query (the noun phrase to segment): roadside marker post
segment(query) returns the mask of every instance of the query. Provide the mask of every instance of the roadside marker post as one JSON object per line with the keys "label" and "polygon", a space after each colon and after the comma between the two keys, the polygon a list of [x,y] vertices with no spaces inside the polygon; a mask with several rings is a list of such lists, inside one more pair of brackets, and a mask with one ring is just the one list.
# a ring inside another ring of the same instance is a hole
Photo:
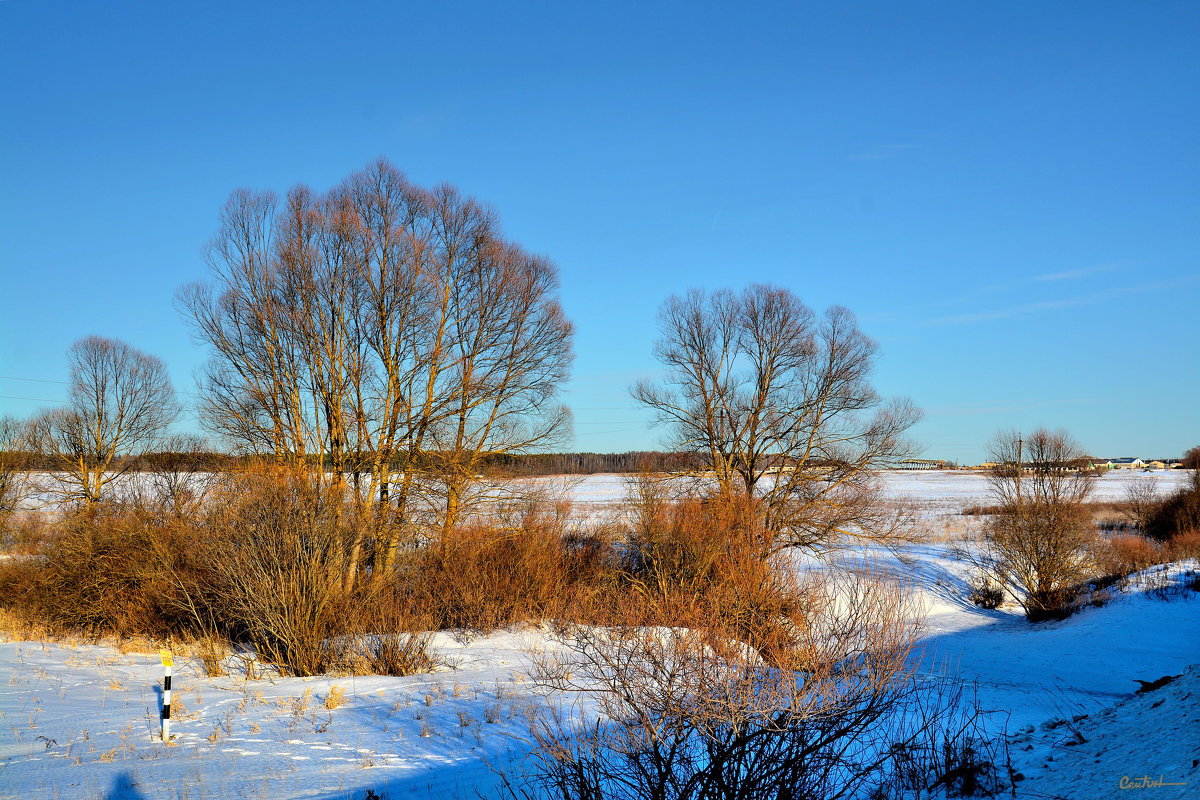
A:
{"label": "roadside marker post", "polygon": [[170,731],[171,688],[173,667],[173,658],[171,652],[163,648],[160,653],[164,671],[162,717],[162,740],[166,742],[170,741]]}

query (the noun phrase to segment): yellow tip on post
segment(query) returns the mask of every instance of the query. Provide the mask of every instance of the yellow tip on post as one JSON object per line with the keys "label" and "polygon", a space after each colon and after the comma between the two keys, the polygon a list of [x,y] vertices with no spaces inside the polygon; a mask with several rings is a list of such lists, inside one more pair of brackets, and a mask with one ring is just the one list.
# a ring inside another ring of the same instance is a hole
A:
{"label": "yellow tip on post", "polygon": [[160,652],[160,656],[164,667],[173,667],[173,657],[169,650],[163,649]]}

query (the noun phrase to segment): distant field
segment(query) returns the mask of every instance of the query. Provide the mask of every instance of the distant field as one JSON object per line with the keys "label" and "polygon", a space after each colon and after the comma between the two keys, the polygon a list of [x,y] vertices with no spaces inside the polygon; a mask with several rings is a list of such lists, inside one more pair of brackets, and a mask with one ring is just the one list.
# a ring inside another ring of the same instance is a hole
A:
{"label": "distant field", "polygon": [[[888,495],[897,499],[908,499],[917,502],[920,507],[950,513],[956,513],[969,506],[986,502],[990,492],[986,473],[962,471],[886,471],[880,474]],[[547,487],[559,487],[571,501],[582,507],[611,507],[624,499],[627,489],[627,476],[607,474],[586,476],[567,476],[529,479],[531,483],[543,482]],[[1190,473],[1183,470],[1165,470],[1150,472],[1122,470],[1108,472],[1095,481],[1092,500],[1122,500],[1129,485],[1135,481],[1145,479],[1153,480],[1164,494],[1184,485]]]}
{"label": "distant field", "polygon": [[[969,471],[896,471],[881,472],[887,494],[895,498],[915,501],[922,508],[952,513],[987,501],[989,489],[986,473]],[[595,474],[554,476],[514,479],[509,483],[540,487],[550,496],[565,498],[577,506],[577,511],[590,518],[602,517],[604,509],[612,509],[626,498],[629,474]],[[1102,501],[1123,500],[1129,484],[1141,480],[1152,480],[1158,485],[1160,493],[1165,494],[1183,485],[1190,473],[1184,470],[1163,470],[1148,472],[1129,470],[1113,470],[1098,478],[1094,485],[1092,499]],[[37,492],[25,503],[27,508],[51,502],[54,496],[47,491]],[[125,487],[144,486],[148,478],[140,473],[125,478]],[[48,475],[34,476],[38,485],[48,487],[51,482]]]}

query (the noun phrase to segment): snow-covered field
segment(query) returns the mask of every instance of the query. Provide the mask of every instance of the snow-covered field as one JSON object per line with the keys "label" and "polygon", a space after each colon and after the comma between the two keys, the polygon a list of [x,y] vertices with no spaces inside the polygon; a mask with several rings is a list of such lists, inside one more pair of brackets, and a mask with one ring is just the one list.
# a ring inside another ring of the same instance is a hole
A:
{"label": "snow-covered field", "polygon": [[[922,507],[942,513],[956,513],[969,506],[988,502],[988,477],[985,472],[932,470],[928,471],[886,471],[881,474],[886,493],[893,498],[914,500]],[[553,491],[562,492],[582,508],[611,507],[623,501],[627,494],[627,478],[621,475],[603,474],[576,477],[531,479],[543,482]],[[1154,482],[1160,494],[1165,495],[1185,485],[1191,473],[1183,470],[1136,471],[1132,470],[1112,470],[1097,478],[1093,485],[1091,500],[1123,500],[1131,483],[1147,480]]]}
{"label": "snow-covered field", "polygon": [[[526,749],[525,708],[536,700],[526,677],[532,653],[546,643],[541,631],[525,629],[464,641],[442,633],[433,644],[449,665],[437,673],[406,678],[362,677],[282,678],[268,671],[249,680],[237,659],[227,659],[225,677],[205,677],[198,661],[177,655],[171,746],[157,740],[162,668],[155,649],[0,640],[0,797],[95,798],[363,798],[370,788],[383,797],[473,797],[496,784],[496,769],[518,772]],[[1031,626],[1014,610],[982,611],[966,601],[968,570],[952,557],[949,543],[912,545],[898,557],[876,553],[884,568],[906,578],[926,609],[920,667],[974,685],[984,708],[996,710],[992,728],[1007,727],[1019,797],[1085,799],[1128,795],[1175,799],[1200,795],[1200,595],[1163,591],[1200,566],[1192,562],[1152,573],[1102,607],[1090,608],[1064,621]],[[914,499],[951,534],[969,524],[960,509],[986,500],[986,480],[977,474],[938,472],[887,475],[889,494]],[[591,476],[565,489],[584,516],[614,507],[626,490],[619,476]],[[1097,481],[1097,496],[1119,500],[1134,474],[1116,472]],[[1139,683],[1182,674],[1182,678],[1156,691],[1135,695]],[[1149,474],[1170,487],[1184,479],[1180,471]],[[342,692],[344,703],[325,702]]]}

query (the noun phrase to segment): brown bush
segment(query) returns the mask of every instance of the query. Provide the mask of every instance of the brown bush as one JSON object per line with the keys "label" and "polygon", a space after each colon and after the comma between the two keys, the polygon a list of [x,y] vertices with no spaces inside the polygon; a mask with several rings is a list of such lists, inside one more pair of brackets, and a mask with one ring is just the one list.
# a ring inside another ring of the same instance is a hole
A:
{"label": "brown bush", "polygon": [[1166,541],[1175,535],[1200,529],[1200,470],[1191,471],[1190,481],[1184,486],[1158,504],[1146,521],[1146,534],[1160,541]]}
{"label": "brown bush", "polygon": [[749,558],[764,562],[769,552],[769,539],[756,503],[747,499],[690,498],[659,504],[650,514],[643,510],[628,539],[622,563],[623,570],[635,580],[661,596],[677,591],[696,592],[724,575],[729,566],[728,560]]}
{"label": "brown bush", "polygon": [[27,511],[14,513],[9,516],[5,525],[0,525],[0,545],[6,553],[17,555],[34,555],[41,552],[52,532],[52,526],[45,515],[39,512]]}
{"label": "brown bush", "polygon": [[975,605],[985,609],[992,610],[999,608],[1004,602],[1004,590],[985,575],[970,581],[968,599]]}
{"label": "brown bush", "polygon": [[317,674],[333,667],[339,656],[323,643],[346,631],[351,593],[343,584],[347,544],[355,536],[345,528],[353,524],[321,491],[308,474],[286,470],[261,470],[230,477],[217,493],[204,521],[206,550],[204,558],[212,590],[205,594],[208,616],[235,640],[251,642],[263,657],[300,676]]}
{"label": "brown bush", "polygon": [[351,671],[364,674],[387,675],[400,677],[431,672],[442,662],[430,647],[430,638],[428,634],[378,634],[357,636],[349,645],[344,656],[345,664]]}
{"label": "brown bush", "polygon": [[1097,538],[1085,508],[1080,503],[1058,502],[1032,502],[1010,507],[989,519],[984,528],[985,551],[977,557],[976,567],[1002,587],[1016,587],[1009,593],[1021,604],[1029,621],[1063,618],[1073,612],[1076,588],[1094,575],[1094,557]]}
{"label": "brown bush", "polygon": [[629,624],[658,624],[662,620],[672,620],[670,624],[701,628],[711,627],[710,615],[717,613],[734,640],[748,644],[773,663],[783,663],[795,657],[797,632],[794,622],[813,601],[807,588],[798,582],[783,557],[770,555],[770,538],[763,521],[762,509],[756,502],[742,498],[690,498],[649,502],[643,497],[637,507],[636,521],[626,540],[621,559],[622,579],[635,590],[633,596],[649,617],[645,620],[623,619]]}
{"label": "brown bush", "polygon": [[517,529],[479,526],[458,530],[438,549],[420,549],[402,560],[394,583],[413,611],[428,617],[433,627],[487,631],[524,621],[557,618],[579,619],[589,616],[588,607],[601,601],[615,581],[611,546],[603,536],[571,535],[538,526]]}
{"label": "brown bush", "polygon": [[43,567],[38,561],[25,557],[0,560],[0,608],[3,612],[0,616],[0,630],[11,635],[22,635],[36,631],[45,636],[53,635],[54,631],[48,629],[48,621],[44,614],[45,600],[48,595],[42,584]]}
{"label": "brown bush", "polygon": [[[704,625],[716,608],[737,637],[777,662],[793,651],[797,632],[792,622],[811,601],[789,571],[767,557],[759,511],[752,503],[710,500],[656,501],[618,549],[616,530],[569,530],[564,512],[551,502],[504,510],[402,554],[395,572],[382,576],[363,571],[352,584],[345,580],[352,542],[369,540],[369,531],[357,530],[354,515],[326,501],[304,475],[272,470],[250,470],[223,478],[209,496],[203,513],[164,515],[151,508],[101,506],[93,512],[60,519],[36,556],[7,562],[0,571],[0,604],[30,625],[43,624],[58,632],[195,640],[199,644],[235,641],[254,645],[260,657],[297,676],[344,669],[405,674],[430,668],[437,660],[422,632],[443,629],[486,631],[523,622]],[[219,652],[210,646],[212,666],[219,668]]]}
{"label": "brown bush", "polygon": [[2,600],[5,605],[60,632],[74,632],[94,636],[113,634],[120,636],[139,634],[162,638],[195,629],[183,611],[186,606],[180,596],[180,583],[173,574],[173,568],[188,557],[189,543],[173,529],[156,527],[144,516],[124,509],[101,509],[95,513],[73,515],[60,520],[38,556],[23,567],[25,585],[22,591],[4,590]]}
{"label": "brown bush", "polygon": [[1116,534],[1097,544],[1097,557],[1098,569],[1105,576],[1124,576],[1162,562],[1164,558],[1163,548],[1156,542],[1144,536],[1133,534]]}
{"label": "brown bush", "polygon": [[354,623],[348,592],[342,588],[342,532],[339,517],[315,495],[306,493],[304,484],[275,473],[251,472],[227,478],[201,517],[165,517],[152,508],[110,504],[60,519],[38,556],[0,573],[0,602],[23,618],[44,623],[54,631],[86,634],[239,641],[254,644],[261,656],[298,675],[314,674],[333,664],[335,656],[322,643]]}
{"label": "brown bush", "polygon": [[1191,558],[1200,558],[1200,529],[1194,529],[1175,534],[1166,544],[1166,549],[1170,560],[1175,561]]}

